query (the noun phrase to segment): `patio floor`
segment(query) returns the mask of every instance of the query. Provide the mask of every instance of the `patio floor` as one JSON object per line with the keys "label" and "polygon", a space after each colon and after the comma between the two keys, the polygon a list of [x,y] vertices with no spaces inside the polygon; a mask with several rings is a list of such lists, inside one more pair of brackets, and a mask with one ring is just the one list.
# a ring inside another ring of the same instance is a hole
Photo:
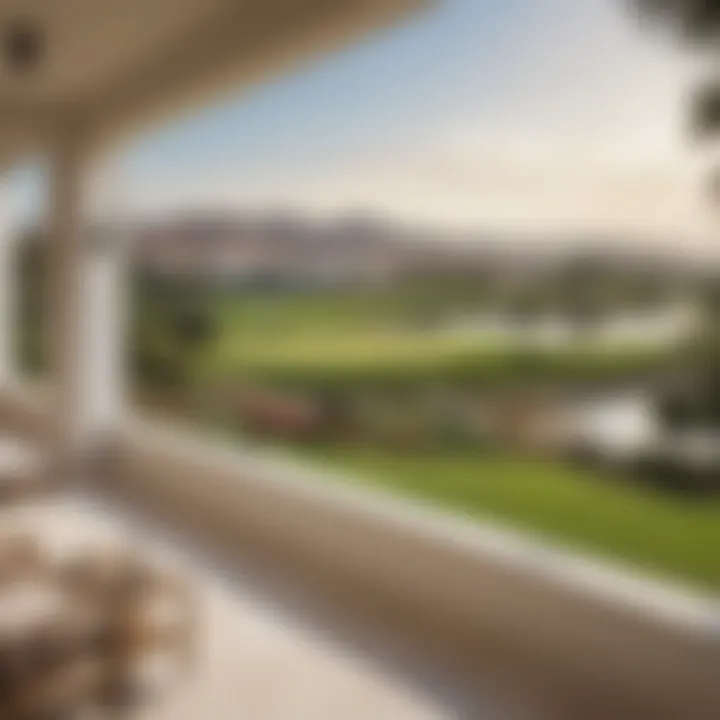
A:
{"label": "patio floor", "polygon": [[190,680],[138,716],[144,720],[234,720],[241,717],[256,720],[431,720],[458,716],[417,690],[411,690],[402,681],[313,632],[301,621],[276,612],[252,590],[245,594],[234,579],[225,578],[136,517],[105,504],[80,496],[49,500],[40,505],[4,510],[0,523],[35,527],[57,553],[77,544],[94,544],[102,538],[130,538],[132,542],[179,565],[190,573],[199,590],[202,618],[199,660]]}

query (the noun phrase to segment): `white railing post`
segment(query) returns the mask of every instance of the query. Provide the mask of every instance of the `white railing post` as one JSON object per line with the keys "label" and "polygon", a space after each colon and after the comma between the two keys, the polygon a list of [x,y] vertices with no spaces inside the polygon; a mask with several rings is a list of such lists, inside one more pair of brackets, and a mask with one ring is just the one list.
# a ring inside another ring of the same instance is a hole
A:
{"label": "white railing post", "polygon": [[52,205],[49,249],[49,306],[48,310],[50,363],[53,389],[54,411],[51,454],[60,471],[69,474],[83,470],[111,438],[124,406],[124,250],[117,223],[117,213],[111,214],[112,191],[109,187],[109,159],[85,142],[79,134],[68,133],[59,139],[52,154],[50,177]]}

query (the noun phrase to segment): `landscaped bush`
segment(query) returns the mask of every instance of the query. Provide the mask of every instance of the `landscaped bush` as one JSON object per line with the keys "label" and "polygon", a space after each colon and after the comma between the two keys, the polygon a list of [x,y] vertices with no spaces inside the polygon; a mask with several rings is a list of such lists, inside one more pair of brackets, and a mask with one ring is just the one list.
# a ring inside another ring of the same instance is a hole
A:
{"label": "landscaped bush", "polygon": [[236,398],[234,405],[237,420],[247,434],[268,438],[296,441],[317,439],[322,433],[324,424],[321,410],[317,404],[306,398],[287,396],[265,392],[247,392]]}

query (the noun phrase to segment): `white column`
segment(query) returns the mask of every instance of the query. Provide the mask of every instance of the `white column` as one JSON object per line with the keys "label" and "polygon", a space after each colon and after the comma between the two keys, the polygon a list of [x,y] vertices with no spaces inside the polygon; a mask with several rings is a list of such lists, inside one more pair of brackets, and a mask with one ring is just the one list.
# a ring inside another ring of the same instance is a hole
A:
{"label": "white column", "polygon": [[16,334],[17,291],[16,276],[17,269],[16,260],[17,249],[9,224],[9,201],[7,187],[5,183],[0,182],[0,386],[12,378],[15,372]]}
{"label": "white column", "polygon": [[124,250],[116,212],[112,212],[113,193],[109,185],[109,160],[84,144],[82,139],[67,135],[56,145],[51,160],[50,187],[52,202],[49,253],[49,343],[55,411],[51,450],[62,469],[69,473],[84,468],[111,439],[124,408],[124,335],[125,317],[124,278]]}
{"label": "white column", "polygon": [[84,387],[84,418],[90,432],[103,435],[110,433],[121,418],[125,405],[125,391],[126,349],[125,345],[126,293],[126,259],[123,232],[118,227],[103,230],[103,238],[91,240],[83,265],[84,319],[84,366],[85,370]]}

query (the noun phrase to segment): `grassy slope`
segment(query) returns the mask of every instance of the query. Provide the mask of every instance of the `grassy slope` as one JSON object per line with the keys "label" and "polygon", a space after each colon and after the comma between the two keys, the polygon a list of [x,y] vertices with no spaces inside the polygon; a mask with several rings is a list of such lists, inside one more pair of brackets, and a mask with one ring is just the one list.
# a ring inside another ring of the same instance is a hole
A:
{"label": "grassy slope", "polygon": [[467,452],[391,455],[379,451],[344,447],[321,451],[321,460],[337,467],[357,472],[360,477],[394,491],[421,497],[472,517],[493,516],[560,540],[580,549],[643,566],[654,572],[720,590],[720,504],[684,501],[667,497],[554,463],[479,455]]}

